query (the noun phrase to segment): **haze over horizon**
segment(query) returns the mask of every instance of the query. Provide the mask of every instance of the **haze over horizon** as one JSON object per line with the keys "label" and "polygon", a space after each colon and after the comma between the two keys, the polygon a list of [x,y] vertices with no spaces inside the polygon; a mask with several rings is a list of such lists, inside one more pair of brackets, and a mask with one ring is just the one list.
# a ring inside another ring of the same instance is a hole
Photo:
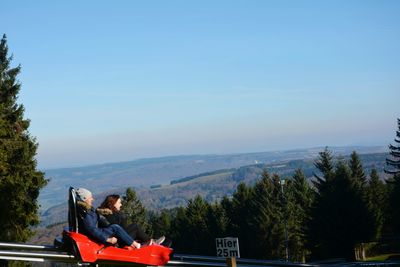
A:
{"label": "haze over horizon", "polygon": [[74,1],[65,2],[42,1],[38,2],[20,1],[4,2],[0,19],[0,33],[6,33],[10,53],[13,57],[12,66],[23,65],[19,79],[22,84],[19,100],[25,107],[25,117],[31,120],[30,133],[37,138],[39,145],[37,160],[40,169],[80,166],[171,155],[240,153],[329,146],[385,146],[393,141],[399,113],[400,85],[400,1],[365,1],[357,0],[328,2],[312,1],[133,1],[110,2],[104,1]]}

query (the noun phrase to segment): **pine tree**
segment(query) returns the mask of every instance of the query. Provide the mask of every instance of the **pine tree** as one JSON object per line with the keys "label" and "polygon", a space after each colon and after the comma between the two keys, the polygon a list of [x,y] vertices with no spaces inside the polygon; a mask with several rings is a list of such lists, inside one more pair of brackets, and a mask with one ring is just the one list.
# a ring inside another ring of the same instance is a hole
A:
{"label": "pine tree", "polygon": [[334,176],[334,170],[332,153],[326,148],[325,150],[319,153],[319,156],[315,163],[315,166],[321,174],[314,174],[316,179],[312,181],[315,188],[314,202],[311,208],[311,217],[307,224],[308,246],[312,252],[313,258],[326,258],[328,249],[325,246],[326,234],[329,233],[330,213],[330,209],[329,205],[332,205],[330,198],[332,187],[331,183]]}
{"label": "pine tree", "polygon": [[394,140],[396,145],[389,144],[390,156],[386,160],[386,167],[384,171],[389,174],[394,175],[387,180],[388,187],[389,193],[388,210],[391,210],[388,213],[388,223],[387,228],[393,233],[391,234],[400,235],[400,179],[400,118],[397,119],[398,130],[396,132],[396,136]]}
{"label": "pine tree", "polygon": [[373,235],[373,239],[377,239],[381,238],[383,227],[385,223],[385,212],[387,208],[387,190],[385,185],[383,181],[382,182],[375,168],[371,170],[369,184],[368,182],[367,199],[368,207],[373,217],[374,231]]}
{"label": "pine tree", "polygon": [[[325,179],[321,177],[315,182],[317,190],[312,210],[312,218],[310,222],[309,233],[311,247],[314,257],[322,258],[339,257],[344,257],[351,260],[354,259],[354,246],[361,241],[369,240],[372,232],[372,220],[365,200],[358,185],[359,180],[355,181],[352,171],[346,162],[340,160],[336,165],[335,171],[324,172],[329,176]],[[323,167],[319,170],[322,172],[327,169],[325,165],[333,166],[331,160],[317,166]],[[319,155],[326,155],[326,151]],[[322,157],[316,161],[321,162]]]}
{"label": "pine tree", "polygon": [[165,209],[164,209],[159,212],[150,212],[149,215],[149,221],[151,226],[151,230],[149,232],[150,234],[151,232],[154,237],[164,236],[171,236],[171,226],[172,217],[171,212]]}
{"label": "pine tree", "polygon": [[289,220],[288,224],[289,242],[291,260],[304,262],[306,257],[309,253],[306,247],[307,235],[307,230],[306,225],[310,217],[310,213],[314,194],[303,172],[298,168],[293,176],[292,181],[288,183],[288,192],[287,196],[288,200],[288,216]]}
{"label": "pine tree", "polygon": [[273,258],[277,259],[285,257],[285,226],[283,210],[282,196],[279,176],[276,175],[270,176],[267,171],[264,171],[261,178],[254,186],[254,192],[248,209],[252,215],[248,217],[250,229],[249,228],[248,233],[251,237],[252,241],[249,245],[253,252],[252,257],[261,258]]}
{"label": "pine tree", "polygon": [[[208,239],[211,240],[215,240],[215,238],[219,237],[223,237],[225,236],[228,223],[228,218],[226,212],[221,204],[222,203],[214,203],[209,206],[207,214],[208,230]],[[213,247],[211,247],[212,252],[211,254],[215,253],[215,251]]]}
{"label": "pine tree", "polygon": [[215,250],[214,248],[215,240],[210,240],[208,232],[209,231],[208,226],[207,215],[209,211],[210,206],[201,196],[197,195],[194,199],[189,200],[188,204],[185,211],[186,215],[185,218],[186,230],[183,234],[183,236],[186,240],[185,249],[188,253],[192,253],[202,255],[210,254],[210,250],[212,247],[212,255],[215,255]]}
{"label": "pine tree", "polygon": [[323,177],[318,176],[320,175],[314,175],[318,178],[323,181],[329,181],[330,176],[332,176],[334,171],[333,157],[332,152],[327,148],[329,147],[325,147],[324,151],[320,152],[319,151],[319,156],[318,160],[314,164],[318,170],[322,173]]}
{"label": "pine tree", "polygon": [[22,242],[27,240],[32,234],[31,226],[39,224],[38,211],[39,206],[37,200],[40,189],[44,187],[47,182],[44,177],[44,173],[37,170],[37,163],[35,158],[38,145],[36,141],[28,131],[30,121],[24,118],[24,109],[23,105],[17,103],[18,96],[21,86],[17,79],[19,73],[22,67],[18,66],[13,68],[10,66],[12,57],[8,57],[8,48],[5,34],[0,42],[0,207],[1,211],[0,222],[0,240],[5,241]]}
{"label": "pine tree", "polygon": [[400,237],[400,204],[399,206],[400,200],[400,174],[395,174],[392,178],[387,181],[389,193],[388,207],[387,220],[388,222],[387,227],[391,234]]}
{"label": "pine tree", "polygon": [[147,214],[146,210],[139,199],[138,198],[136,192],[133,188],[130,187],[126,189],[126,192],[124,197],[123,195],[122,207],[122,211],[127,215],[128,223],[128,224],[133,223],[135,223],[140,226],[143,231],[147,232],[151,229],[150,228],[148,221]]}
{"label": "pine tree", "polygon": [[355,151],[353,151],[350,158],[349,165],[351,172],[351,176],[357,188],[362,191],[364,188],[366,184],[366,176],[363,169],[360,159],[358,155]]}
{"label": "pine tree", "polygon": [[400,174],[400,120],[398,117],[397,122],[398,126],[398,130],[396,132],[396,136],[394,140],[397,145],[394,145],[390,144],[389,147],[390,151],[390,155],[391,156],[386,159],[387,168],[385,168],[385,172],[389,174],[394,174],[392,175]]}
{"label": "pine tree", "polygon": [[171,221],[170,235],[173,242],[174,251],[178,253],[189,253],[189,252],[186,245],[191,242],[186,236],[186,234],[189,230],[189,228],[187,224],[186,211],[185,207],[180,206],[180,207],[174,209],[172,213],[173,215]]}
{"label": "pine tree", "polygon": [[254,251],[253,247],[255,242],[252,237],[251,230],[253,229],[249,219],[252,215],[252,212],[249,208],[253,193],[252,188],[248,186],[244,183],[240,183],[237,187],[236,191],[233,194],[232,199],[225,198],[220,202],[223,208],[227,217],[227,225],[226,232],[228,236],[233,236],[238,237],[240,245],[241,243],[241,257],[251,257],[254,255]]}

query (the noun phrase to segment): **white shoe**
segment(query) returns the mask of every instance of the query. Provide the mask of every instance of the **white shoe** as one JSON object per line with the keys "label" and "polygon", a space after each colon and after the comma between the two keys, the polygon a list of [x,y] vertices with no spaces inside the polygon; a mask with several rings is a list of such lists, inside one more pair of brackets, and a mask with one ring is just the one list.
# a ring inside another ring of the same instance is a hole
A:
{"label": "white shoe", "polygon": [[159,244],[159,245],[164,242],[165,238],[165,236],[163,236],[159,237],[156,241],[155,239],[154,242],[155,244]]}

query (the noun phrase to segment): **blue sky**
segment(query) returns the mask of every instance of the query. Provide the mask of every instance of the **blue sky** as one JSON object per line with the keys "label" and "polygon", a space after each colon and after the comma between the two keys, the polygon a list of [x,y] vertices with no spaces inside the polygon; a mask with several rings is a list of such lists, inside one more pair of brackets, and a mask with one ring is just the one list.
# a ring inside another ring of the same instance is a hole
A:
{"label": "blue sky", "polygon": [[396,118],[400,116],[399,104],[400,94],[400,1],[203,1],[17,1],[4,1],[0,18],[0,31],[7,34],[9,49],[14,56],[13,65],[21,63],[22,71],[19,77],[22,87],[19,100],[26,108],[25,116],[31,120],[30,132],[39,141],[38,162],[40,168],[51,168],[130,160],[138,158],[181,154],[230,153],[263,151],[320,146],[359,145],[386,145],[392,141],[396,127]]}

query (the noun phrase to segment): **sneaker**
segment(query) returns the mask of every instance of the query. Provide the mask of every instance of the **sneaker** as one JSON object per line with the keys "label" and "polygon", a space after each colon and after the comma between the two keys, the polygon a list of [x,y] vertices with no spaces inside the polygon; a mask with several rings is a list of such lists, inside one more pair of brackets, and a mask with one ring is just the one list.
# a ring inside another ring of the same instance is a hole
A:
{"label": "sneaker", "polygon": [[135,241],[131,244],[131,247],[138,249],[142,248],[141,247],[141,244]]}
{"label": "sneaker", "polygon": [[154,243],[159,245],[164,242],[165,238],[165,236],[162,236],[160,237],[156,240],[154,240]]}

